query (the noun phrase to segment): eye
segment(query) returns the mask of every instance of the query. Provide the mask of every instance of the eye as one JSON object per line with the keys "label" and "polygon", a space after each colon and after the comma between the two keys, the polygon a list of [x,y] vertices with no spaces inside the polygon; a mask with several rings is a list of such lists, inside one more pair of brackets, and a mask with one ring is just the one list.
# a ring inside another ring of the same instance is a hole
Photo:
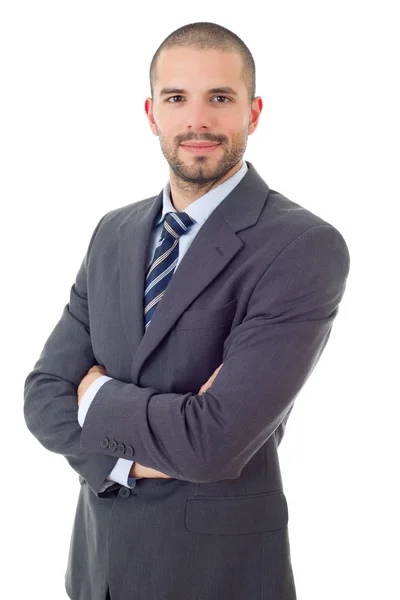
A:
{"label": "eye", "polygon": [[[168,98],[167,97],[167,101],[168,103],[170,99],[173,98],[180,98],[183,96],[176,95]],[[173,103],[175,103],[174,101]]]}
{"label": "eye", "polygon": [[[219,95],[218,96],[214,96],[214,98],[223,98],[229,101],[230,103],[230,99],[225,96]],[[223,103],[225,103],[224,101]]]}
{"label": "eye", "polygon": [[[218,95],[213,97],[214,98],[223,98],[229,102],[216,102],[219,103],[226,103],[230,102],[230,99],[228,97],[222,95]],[[168,98],[167,97],[167,102],[172,103],[177,103],[175,102],[169,102],[169,100],[177,98],[181,98],[184,96],[178,95],[174,95],[176,96],[172,96]]]}

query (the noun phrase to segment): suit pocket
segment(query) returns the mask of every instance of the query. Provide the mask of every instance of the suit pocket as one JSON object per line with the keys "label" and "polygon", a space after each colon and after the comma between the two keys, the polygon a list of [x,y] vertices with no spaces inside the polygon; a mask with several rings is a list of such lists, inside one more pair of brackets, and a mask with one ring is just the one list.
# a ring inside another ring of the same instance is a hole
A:
{"label": "suit pocket", "polygon": [[232,322],[235,312],[237,303],[237,299],[235,299],[221,307],[213,309],[197,310],[189,310],[182,314],[175,326],[175,330],[188,330],[210,328],[215,328],[223,326],[230,326]]}
{"label": "suit pocket", "polygon": [[185,524],[188,530],[195,533],[224,535],[237,534],[246,534],[278,530],[286,527],[288,520],[288,510],[286,498],[282,491],[268,492],[250,496],[232,497],[219,497],[188,495],[186,502]]}

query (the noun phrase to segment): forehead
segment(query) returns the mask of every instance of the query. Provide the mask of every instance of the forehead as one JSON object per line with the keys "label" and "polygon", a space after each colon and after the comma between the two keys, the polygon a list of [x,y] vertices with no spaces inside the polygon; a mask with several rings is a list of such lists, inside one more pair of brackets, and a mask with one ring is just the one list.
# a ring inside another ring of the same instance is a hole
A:
{"label": "forehead", "polygon": [[242,78],[242,58],[237,52],[227,52],[211,49],[199,49],[188,47],[174,47],[161,52],[157,62],[157,77],[156,86],[159,90],[163,86],[199,89],[224,86],[231,86],[239,93],[243,92],[241,87],[245,87]]}

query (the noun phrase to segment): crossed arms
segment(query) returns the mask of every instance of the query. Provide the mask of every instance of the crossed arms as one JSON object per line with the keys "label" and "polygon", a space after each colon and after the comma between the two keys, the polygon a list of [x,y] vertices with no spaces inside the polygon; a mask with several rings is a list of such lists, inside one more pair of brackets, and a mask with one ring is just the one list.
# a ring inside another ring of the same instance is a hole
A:
{"label": "crossed arms", "polygon": [[[94,365],[88,372],[82,380],[77,391],[77,403],[79,408],[81,399],[90,385],[99,377],[106,374],[106,370],[100,365]],[[171,478],[170,476],[159,471],[142,465],[135,461],[133,464],[129,474],[130,477],[143,478]],[[214,372],[204,385],[202,385],[199,391],[200,396],[210,387],[222,365],[220,365]]]}
{"label": "crossed arms", "polygon": [[201,394],[189,392],[185,394],[165,393],[152,387],[143,388],[114,379],[107,381],[99,390],[89,409],[82,430],[77,420],[77,389],[90,368],[96,364],[90,337],[87,295],[87,256],[101,220],[95,230],[60,320],[46,342],[39,359],[25,381],[24,416],[29,429],[48,450],[64,455],[69,464],[82,476],[97,496],[107,476],[115,465],[117,459],[111,450],[100,445],[101,438],[110,437],[135,448],[135,461],[171,477],[199,483],[236,478],[253,455],[270,437],[291,409],[295,398],[316,365],[327,342],[345,289],[349,266],[349,253],[341,234],[331,225],[316,225],[299,235],[279,253],[261,276],[250,297],[245,318],[231,332],[224,342],[222,366],[211,387]]}

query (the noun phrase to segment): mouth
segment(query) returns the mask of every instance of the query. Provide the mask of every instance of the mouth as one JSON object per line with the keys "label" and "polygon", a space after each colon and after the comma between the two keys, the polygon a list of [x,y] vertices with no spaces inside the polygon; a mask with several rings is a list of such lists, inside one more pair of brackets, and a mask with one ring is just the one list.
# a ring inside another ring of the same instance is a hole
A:
{"label": "mouth", "polygon": [[211,152],[221,145],[221,143],[211,143],[203,142],[205,143],[189,144],[191,143],[181,144],[181,145],[186,151],[191,152],[197,154],[203,154]]}

